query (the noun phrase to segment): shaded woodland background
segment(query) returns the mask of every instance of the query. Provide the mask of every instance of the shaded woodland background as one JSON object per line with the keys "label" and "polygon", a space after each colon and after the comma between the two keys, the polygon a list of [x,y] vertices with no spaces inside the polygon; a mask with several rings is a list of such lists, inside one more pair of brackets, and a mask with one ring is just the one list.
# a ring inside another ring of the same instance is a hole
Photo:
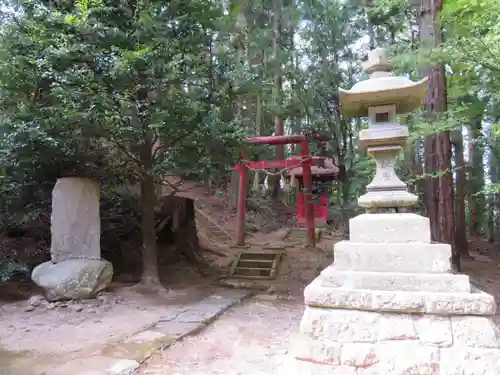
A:
{"label": "shaded woodland background", "polygon": [[[201,0],[4,0],[0,28],[0,278],[3,282],[49,258],[51,191],[57,178],[68,176],[92,177],[101,182],[102,257],[112,260],[119,274],[142,262],[142,281],[158,283],[161,266],[179,257],[199,262],[191,201],[175,197],[186,187],[177,181],[198,181],[212,195],[220,197],[222,210],[232,213],[238,177],[229,171],[245,148],[243,141],[247,136],[325,132],[332,136],[327,149],[346,170],[345,178],[332,185],[332,216],[337,227],[345,227],[348,219],[359,212],[355,201],[373,177],[374,165],[357,147],[357,134],[366,124],[365,119],[346,118],[339,107],[338,87],[348,88],[366,76],[361,65],[369,49],[382,45],[392,51],[396,73],[415,80],[429,75],[429,93],[422,109],[398,119],[409,126],[412,137],[398,164],[398,173],[423,200],[418,212],[430,216],[433,239],[453,245],[456,264],[468,255],[468,241],[479,237],[496,243],[500,235],[499,191],[500,111],[500,1],[380,0],[245,0],[223,1]],[[270,179],[270,190],[262,193],[263,174],[257,175],[247,189],[253,190],[249,210],[269,219],[260,228],[275,221],[284,225],[284,208],[292,204],[278,187],[279,179]],[[287,158],[294,150],[253,147],[247,150],[250,159]]]}

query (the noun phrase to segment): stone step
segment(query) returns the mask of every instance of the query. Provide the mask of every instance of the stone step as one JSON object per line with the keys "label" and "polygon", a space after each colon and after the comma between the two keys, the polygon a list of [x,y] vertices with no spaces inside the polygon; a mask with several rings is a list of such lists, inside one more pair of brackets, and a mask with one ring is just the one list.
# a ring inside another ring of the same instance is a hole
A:
{"label": "stone step", "polygon": [[472,288],[472,293],[412,291],[388,290],[357,289],[341,287],[335,288],[321,285],[321,280],[317,279],[305,288],[304,297],[306,305],[336,309],[341,308],[357,310],[403,313],[418,313],[442,315],[483,315],[487,316],[494,315],[496,311],[496,303],[494,297],[479,290]]}
{"label": "stone step", "polygon": [[415,273],[389,272],[346,271],[335,270],[335,266],[331,266],[322,271],[320,278],[322,285],[326,287],[340,287],[356,289],[390,290],[411,291],[448,292],[458,292],[469,293],[471,290],[469,277],[467,275],[455,274],[437,274]]}
{"label": "stone step", "polygon": [[356,242],[381,243],[406,243],[410,242],[431,243],[429,218],[410,213],[379,213],[377,214],[363,214],[351,219],[349,223],[350,233],[350,240]]}
{"label": "stone step", "polygon": [[280,263],[285,253],[284,250],[258,249],[248,249],[238,253],[228,273],[228,277],[246,279],[274,279],[277,275]]}
{"label": "stone step", "polygon": [[436,244],[411,242],[407,243],[372,243],[348,241],[341,241],[334,245],[335,268],[339,270],[385,272],[420,273],[452,273],[451,257],[452,253],[450,245],[437,243]]}

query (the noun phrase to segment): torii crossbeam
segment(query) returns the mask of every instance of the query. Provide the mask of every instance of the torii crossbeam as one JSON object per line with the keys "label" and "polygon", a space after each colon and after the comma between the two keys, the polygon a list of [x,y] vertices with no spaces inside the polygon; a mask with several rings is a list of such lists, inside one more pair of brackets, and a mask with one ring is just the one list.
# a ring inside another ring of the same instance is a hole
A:
{"label": "torii crossbeam", "polygon": [[300,146],[301,158],[288,159],[284,160],[260,161],[251,162],[246,160],[246,156],[242,154],[242,160],[233,170],[240,171],[239,182],[239,187],[237,209],[237,237],[236,246],[244,246],[244,227],[245,219],[247,194],[246,190],[247,180],[247,171],[254,169],[289,169],[302,166],[304,187],[303,191],[305,210],[305,217],[307,236],[306,247],[315,247],[315,234],[313,206],[311,201],[312,197],[312,187],[311,164],[324,159],[320,157],[310,157],[309,152],[308,137],[297,135],[289,135],[287,136],[278,136],[256,137],[247,139],[246,143],[253,144],[282,145],[289,144],[297,144]]}

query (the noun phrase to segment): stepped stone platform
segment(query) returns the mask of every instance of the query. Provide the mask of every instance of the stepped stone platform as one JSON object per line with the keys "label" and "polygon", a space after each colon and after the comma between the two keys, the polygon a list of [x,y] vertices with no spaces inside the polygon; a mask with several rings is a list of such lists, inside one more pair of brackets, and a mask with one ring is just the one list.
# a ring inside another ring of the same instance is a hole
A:
{"label": "stepped stone platform", "polygon": [[283,369],[283,374],[292,375],[388,375],[500,375],[500,334],[492,319],[497,305],[491,295],[471,287],[468,276],[454,273],[451,264],[451,246],[438,243],[431,243],[429,220],[416,214],[383,214],[363,214],[350,221],[350,240],[337,243],[334,248],[335,262],[321,273],[306,289],[304,294],[306,306],[300,326],[300,335],[295,341],[290,360]]}

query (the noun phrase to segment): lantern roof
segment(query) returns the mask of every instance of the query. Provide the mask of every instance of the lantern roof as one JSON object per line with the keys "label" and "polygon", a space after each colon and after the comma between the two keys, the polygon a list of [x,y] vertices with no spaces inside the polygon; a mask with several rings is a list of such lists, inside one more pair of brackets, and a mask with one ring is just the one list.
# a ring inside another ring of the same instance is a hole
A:
{"label": "lantern roof", "polygon": [[428,79],[427,77],[417,82],[414,82],[405,77],[399,76],[394,76],[392,72],[392,65],[389,60],[388,51],[383,48],[377,48],[369,52],[368,59],[365,69],[370,75],[368,79],[357,83],[349,90],[339,89],[340,104],[345,115],[351,117],[366,117],[368,114],[368,107],[388,105],[396,104],[396,111],[400,114],[409,112],[422,105],[428,90]]}

